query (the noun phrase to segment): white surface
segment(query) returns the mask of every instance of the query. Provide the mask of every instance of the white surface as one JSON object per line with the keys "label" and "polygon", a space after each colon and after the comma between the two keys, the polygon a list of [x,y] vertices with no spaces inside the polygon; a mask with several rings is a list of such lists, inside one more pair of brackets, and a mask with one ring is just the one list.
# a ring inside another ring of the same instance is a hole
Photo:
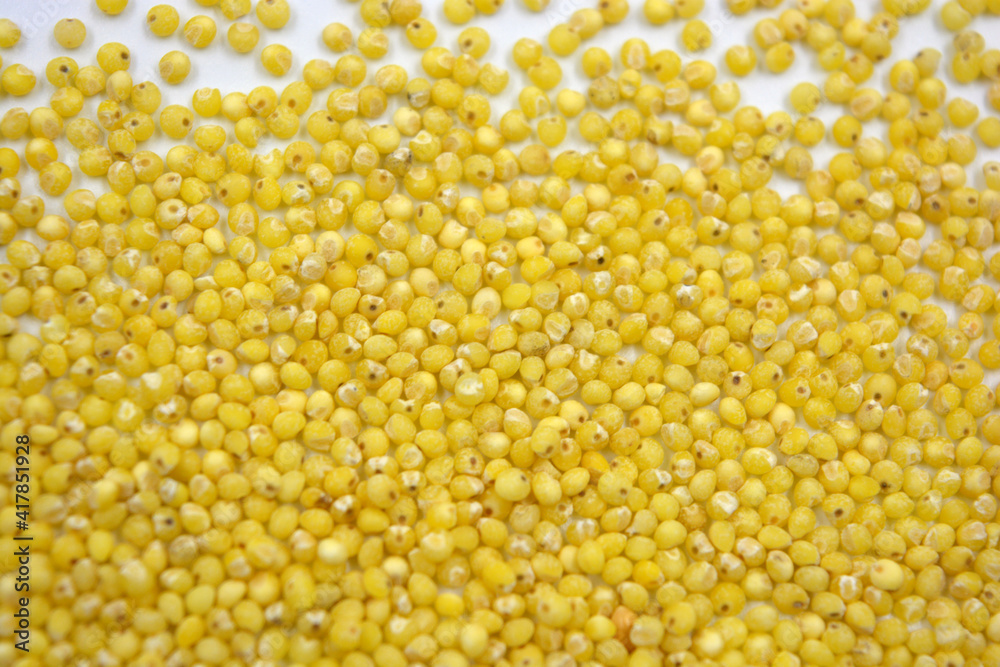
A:
{"label": "white surface", "polygon": [[[299,78],[302,66],[313,57],[335,61],[338,56],[324,47],[320,35],[323,26],[336,20],[350,26],[356,35],[365,27],[359,16],[360,3],[343,0],[290,0],[293,15],[282,31],[263,29],[253,12],[238,20],[257,24],[262,34],[257,48],[249,54],[236,54],[225,41],[229,22],[216,7],[203,7],[193,0],[167,2],[178,9],[182,26],[169,38],[154,37],[145,27],[145,15],[157,0],[132,0],[122,14],[112,17],[99,12],[93,0],[0,0],[0,16],[10,18],[22,26],[22,41],[14,48],[0,51],[4,66],[21,61],[35,71],[40,82],[28,98],[0,97],[0,114],[15,105],[29,109],[45,103],[53,91],[43,75],[46,62],[57,55],[70,55],[82,66],[95,63],[97,47],[109,41],[121,41],[132,50],[131,74],[135,83],[149,79],[160,85],[164,103],[190,104],[192,91],[203,86],[219,88],[222,92],[247,91],[260,84],[278,88]],[[708,0],[700,16],[714,32],[714,44],[703,53],[686,54],[678,38],[685,21],[676,18],[665,26],[653,27],[642,18],[643,0],[632,0],[630,16],[621,24],[606,27],[595,37],[584,42],[574,55],[561,60],[564,73],[563,86],[586,92],[587,81],[579,65],[580,54],[589,46],[603,46],[616,60],[621,42],[635,35],[647,40],[653,52],[666,47],[677,51],[685,62],[704,58],[717,66],[720,80],[732,79],[722,59],[728,46],[753,43],[752,26],[760,19],[778,14],[778,10],[759,8],[743,16],[732,16],[723,0]],[[516,40],[527,35],[544,43],[550,27],[567,20],[576,9],[595,6],[597,0],[553,0],[545,11],[536,14],[525,9],[520,0],[510,0],[493,16],[478,15],[469,25],[480,25],[489,31],[494,44],[481,62],[492,62],[510,70],[511,82],[505,95],[493,104],[493,123],[516,102],[516,93],[528,83],[527,77],[514,65],[509,53]],[[941,28],[938,13],[943,0],[935,0],[933,8],[919,16],[902,19],[891,57],[877,67],[875,77],[864,85],[887,91],[886,73],[890,64],[900,57],[911,57],[922,48],[933,45],[945,54],[939,74],[948,84],[950,95],[959,94],[987,110],[986,87],[982,82],[960,86],[949,75],[952,34]],[[815,54],[804,44],[796,44],[796,63],[780,77],[765,71],[760,53],[758,73],[738,80],[742,93],[742,104],[757,105],[765,114],[780,109],[791,110],[787,102],[788,93],[797,82],[811,80],[821,87],[826,73],[815,64]],[[419,64],[419,52],[408,44],[400,26],[386,28],[391,44],[387,57],[369,65],[369,74],[389,62],[405,65],[412,77],[424,75]],[[192,74],[180,86],[170,86],[160,81],[157,67],[160,56],[175,48],[191,54]],[[202,13],[217,21],[218,34],[208,49],[193,49],[182,36],[184,21]],[[260,49],[271,43],[286,44],[295,54],[290,74],[278,79],[266,72],[260,63]],[[82,47],[65,53],[52,36],[54,23],[67,16],[84,20],[88,35]],[[438,28],[438,44],[455,50],[458,33],[466,26],[453,26],[444,19],[439,0],[424,0],[424,12]],[[1000,18],[982,15],[971,25],[991,43],[1000,37]],[[815,114],[829,124],[844,112],[842,107],[824,103]],[[865,19],[882,7],[878,0],[857,0],[858,15]],[[825,166],[822,157],[834,154],[829,145],[813,148],[817,167]],[[773,186],[784,194],[792,194],[794,186],[778,177]],[[313,108],[322,108],[330,89],[315,94]],[[90,98],[81,115],[92,114],[98,99]],[[575,123],[570,121],[569,141],[575,137]],[[793,5],[786,1],[779,10]]]}

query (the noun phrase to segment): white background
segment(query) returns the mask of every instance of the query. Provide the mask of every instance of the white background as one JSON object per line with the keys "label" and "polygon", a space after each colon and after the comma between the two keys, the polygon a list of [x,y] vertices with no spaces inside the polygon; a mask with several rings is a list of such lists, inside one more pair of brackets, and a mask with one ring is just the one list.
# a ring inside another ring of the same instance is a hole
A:
{"label": "white background", "polygon": [[[190,106],[193,91],[204,86],[219,88],[223,95],[235,91],[247,92],[257,85],[270,85],[278,89],[300,77],[302,66],[311,58],[324,58],[334,63],[339,54],[330,53],[321,40],[322,26],[335,21],[349,25],[356,36],[365,26],[359,16],[360,3],[341,0],[289,0],[293,11],[288,25],[276,32],[262,27],[253,12],[238,20],[257,24],[262,34],[257,48],[249,54],[236,54],[225,41],[229,22],[216,7],[203,7],[193,0],[170,1],[180,14],[180,28],[169,38],[154,37],[145,27],[145,16],[156,0],[132,0],[122,14],[112,17],[98,11],[93,0],[0,0],[0,16],[13,19],[22,28],[22,39],[15,48],[0,51],[4,67],[20,62],[34,70],[39,80],[35,91],[24,99],[0,95],[0,114],[15,105],[30,109],[46,103],[53,91],[43,75],[46,62],[57,55],[70,55],[82,66],[94,64],[97,48],[108,41],[121,41],[132,50],[131,74],[136,83],[148,79],[160,84],[164,106],[173,102]],[[719,81],[732,78],[723,60],[726,49],[735,44],[753,44],[752,29],[757,20],[776,15],[794,3],[785,2],[777,9],[758,8],[743,16],[732,16],[723,0],[708,0],[700,16],[715,33],[712,47],[695,55],[684,52],[678,35],[686,20],[677,18],[660,28],[647,24],[642,15],[643,0],[632,0],[630,16],[621,24],[606,27],[595,37],[584,42],[574,55],[560,60],[564,73],[563,86],[586,92],[587,81],[578,62],[586,47],[603,46],[616,59],[616,74],[622,70],[617,58],[621,42],[636,35],[648,41],[653,52],[666,47],[677,51],[685,62],[698,58],[712,62],[719,69]],[[481,63],[490,62],[508,69],[512,77],[506,93],[493,103],[493,122],[516,103],[516,93],[530,82],[509,56],[515,40],[527,36],[545,43],[548,31],[556,24],[566,21],[577,8],[596,6],[596,0],[555,0],[540,14],[525,9],[520,0],[510,0],[493,16],[479,14],[469,24],[487,28],[494,43]],[[902,19],[891,57],[877,67],[875,77],[863,84],[886,92],[888,67],[899,58],[910,58],[922,48],[933,45],[944,53],[939,74],[948,84],[949,95],[960,95],[989,110],[984,82],[960,86],[949,76],[952,34],[942,28],[939,16],[941,0],[935,0],[932,8],[921,15]],[[786,98],[796,82],[812,81],[821,87],[826,73],[815,64],[815,55],[805,43],[796,43],[796,63],[779,77],[763,70],[763,53],[759,53],[758,73],[739,80],[743,104],[756,105],[766,114],[783,108],[792,113]],[[394,25],[385,29],[390,39],[390,51],[382,60],[369,64],[369,77],[383,64],[396,63],[406,66],[411,76],[425,76],[419,65],[419,52],[408,44],[402,28]],[[182,85],[170,86],[160,81],[157,66],[162,55],[171,50],[185,50],[192,58],[192,73]],[[216,20],[219,32],[210,47],[195,50],[183,38],[183,25],[191,17],[204,14]],[[82,47],[65,54],[52,35],[54,23],[67,16],[84,20],[88,35]],[[260,65],[260,49],[271,43],[282,43],[294,51],[292,71],[278,80]],[[424,0],[424,13],[438,28],[437,44],[457,51],[457,35],[465,26],[453,26],[444,18],[440,0]],[[989,47],[1000,41],[1000,18],[983,15],[969,27],[983,33]],[[844,111],[843,107],[824,103],[815,113],[830,126]],[[858,16],[866,19],[882,8],[878,0],[857,0]],[[813,148],[817,168],[822,168],[834,149],[823,145]],[[790,195],[796,187],[777,176],[772,187]],[[330,89],[316,93],[312,109],[323,108]],[[92,116],[98,97],[90,98],[82,114]],[[155,138],[141,147],[167,147],[171,141],[157,142]],[[570,120],[569,144],[576,135],[574,122]],[[29,176],[24,184],[29,191],[36,185]]]}

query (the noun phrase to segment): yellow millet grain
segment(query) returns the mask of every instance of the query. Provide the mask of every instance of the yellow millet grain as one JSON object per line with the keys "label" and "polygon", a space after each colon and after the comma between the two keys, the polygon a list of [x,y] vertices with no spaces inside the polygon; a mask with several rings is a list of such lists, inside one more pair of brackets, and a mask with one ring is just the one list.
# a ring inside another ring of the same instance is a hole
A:
{"label": "yellow millet grain", "polygon": [[[440,14],[464,30],[448,43],[419,0],[362,0],[316,22],[317,39],[336,57],[305,60],[272,32],[312,17],[287,0],[198,0],[200,16],[159,4],[140,17],[152,35],[176,40],[159,55],[158,81],[133,81],[126,44],[101,45],[95,65],[62,55],[43,65],[0,60],[0,425],[0,549],[5,563],[31,537],[30,654],[15,648],[13,566],[5,567],[0,665],[216,665],[608,667],[989,667],[1000,664],[1000,418],[991,372],[1000,369],[997,228],[1000,217],[1000,120],[1000,53],[975,28],[981,15],[1000,13],[995,0],[956,0],[935,8],[935,18],[955,39],[912,53],[893,53],[893,45],[929,0],[884,0],[875,7],[846,0],[728,0],[730,16],[752,21],[746,45],[702,16],[703,0],[633,0],[599,0],[566,10],[542,0],[513,3],[555,17],[538,40],[527,35],[513,44],[514,73],[492,43],[503,0],[444,0]],[[200,54],[222,29],[235,55],[275,76],[226,94],[210,85],[181,100],[170,87],[199,72]],[[766,76],[816,61],[824,75],[790,83],[769,109],[748,105],[733,79],[759,70]],[[608,51],[602,29],[640,17],[671,32],[686,53],[724,43],[722,58],[691,59],[633,36]],[[52,34],[63,49],[80,47],[88,32],[80,19],[63,19]],[[44,70],[47,105],[24,110],[16,100],[35,91]],[[14,48],[23,35],[14,21],[2,19],[0,49]],[[127,0],[96,0],[99,10],[126,22]],[[578,91],[563,76],[578,71],[589,79]]]}

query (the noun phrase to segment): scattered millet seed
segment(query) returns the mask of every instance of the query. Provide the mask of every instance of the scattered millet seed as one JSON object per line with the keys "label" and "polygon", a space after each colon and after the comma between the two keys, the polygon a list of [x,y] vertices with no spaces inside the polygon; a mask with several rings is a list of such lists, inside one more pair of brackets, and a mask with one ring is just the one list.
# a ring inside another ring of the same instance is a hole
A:
{"label": "scattered millet seed", "polygon": [[[484,21],[445,45],[419,0],[364,0],[338,8],[359,15],[364,30],[319,20],[317,38],[336,58],[305,61],[271,37],[301,10],[288,0],[197,0],[205,14],[182,18],[169,3],[147,10],[144,29],[172,43],[159,58],[159,81],[133,82],[127,45],[105,43],[92,64],[61,55],[46,64],[49,104],[29,111],[12,105],[38,83],[31,67],[9,62],[0,73],[0,480],[3,554],[14,553],[16,437],[31,439],[32,653],[23,655],[11,643],[12,577],[4,571],[1,665],[221,665],[597,667],[990,667],[1000,664],[1000,413],[986,373],[1000,369],[999,165],[978,152],[1000,148],[1000,50],[972,27],[981,15],[1000,13],[998,0],[952,0],[935,9],[953,44],[895,55],[893,41],[930,0],[885,0],[878,6],[841,0],[727,0],[731,16],[759,15],[746,45],[702,20],[703,0],[633,0],[649,24],[679,26],[678,53],[631,37],[612,53],[590,40],[629,15],[627,0],[560,3],[520,0],[524,8],[557,16],[544,40],[518,39],[507,72]],[[167,94],[191,74],[193,49],[209,48],[222,27],[227,46],[277,77],[301,68],[301,79],[278,90],[263,82],[239,93],[201,87],[187,104]],[[787,70],[805,59],[827,74],[791,87],[787,111],[748,107],[732,77]],[[458,26],[502,10],[503,0],[443,0],[440,14]],[[86,41],[84,22],[69,17],[54,24],[55,43],[70,51]],[[0,18],[0,49],[17,47],[21,29]],[[423,52],[408,69],[390,61],[401,46]],[[726,41],[723,62],[686,57]],[[581,91],[562,84],[566,67],[589,79]],[[125,11],[128,0],[95,0],[111,17]],[[512,109],[497,100],[510,84],[521,86]],[[155,135],[173,140],[165,154],[149,149]],[[785,197],[771,186],[776,174],[796,191]],[[833,108],[840,116],[828,126],[814,113]],[[76,171],[104,183],[84,190]]]}

